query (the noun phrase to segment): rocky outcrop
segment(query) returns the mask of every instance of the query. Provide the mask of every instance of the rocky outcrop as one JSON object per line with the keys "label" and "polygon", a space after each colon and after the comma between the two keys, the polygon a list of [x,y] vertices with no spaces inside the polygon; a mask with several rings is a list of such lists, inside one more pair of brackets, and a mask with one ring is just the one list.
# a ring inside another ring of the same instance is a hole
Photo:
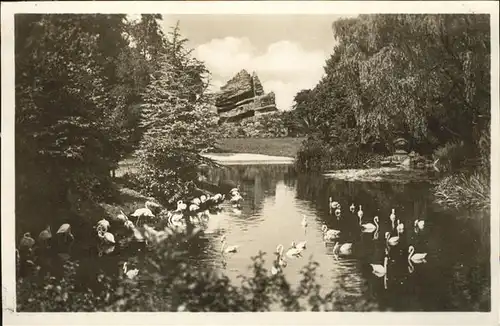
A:
{"label": "rocky outcrop", "polygon": [[251,76],[246,70],[242,70],[237,74],[222,87],[220,92],[216,94],[215,105],[221,122],[234,122],[258,115],[277,111],[275,100],[275,94],[272,92],[266,94],[260,81],[255,72]]}

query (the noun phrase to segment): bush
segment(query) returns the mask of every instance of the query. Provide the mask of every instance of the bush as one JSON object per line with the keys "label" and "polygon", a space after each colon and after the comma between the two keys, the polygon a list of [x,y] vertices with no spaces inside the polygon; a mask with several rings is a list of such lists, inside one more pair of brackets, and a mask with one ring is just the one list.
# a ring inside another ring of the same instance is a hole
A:
{"label": "bush", "polygon": [[447,143],[443,146],[436,149],[433,154],[434,160],[438,160],[438,166],[441,172],[449,172],[458,169],[463,166],[466,160],[467,156],[467,152],[463,141],[457,142],[456,141]]}
{"label": "bush", "polygon": [[305,140],[297,153],[296,166],[299,171],[317,172],[329,169],[361,168],[369,158],[375,156],[375,154],[367,152],[362,149],[354,143],[346,143],[340,142],[336,144],[332,145],[320,139],[313,136]]}
{"label": "bush", "polygon": [[348,294],[341,288],[327,292],[316,283],[318,263],[310,262],[302,270],[302,281],[295,287],[288,283],[283,274],[271,275],[265,267],[264,254],[261,252],[253,258],[252,273],[251,277],[241,277],[241,285],[235,285],[226,276],[212,269],[192,268],[183,245],[198,234],[195,232],[175,233],[165,240],[155,244],[150,248],[145,260],[139,267],[139,273],[135,279],[129,279],[121,275],[112,279],[100,273],[95,280],[96,286],[91,290],[86,286],[78,287],[76,277],[77,263],[67,263],[63,276],[58,278],[48,275],[44,276],[36,269],[33,276],[18,280],[17,286],[18,311],[55,311],[60,312],[93,311],[206,311],[221,312],[282,310],[287,311],[327,311],[340,309],[339,305],[346,306],[347,301],[356,310],[371,310],[376,308],[364,302],[360,304],[359,298]]}
{"label": "bush", "polygon": [[476,208],[481,209],[488,208],[490,204],[490,176],[488,172],[483,170],[476,170],[472,172],[461,172],[443,178],[436,187],[434,191],[436,198],[436,202],[445,206],[457,208]]}

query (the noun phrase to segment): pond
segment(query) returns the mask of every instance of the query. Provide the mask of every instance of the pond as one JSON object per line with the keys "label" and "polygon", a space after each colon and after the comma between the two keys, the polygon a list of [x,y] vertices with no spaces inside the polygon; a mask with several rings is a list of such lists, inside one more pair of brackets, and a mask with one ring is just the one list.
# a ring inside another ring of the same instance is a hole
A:
{"label": "pond", "polygon": [[[341,311],[365,310],[367,306],[383,311],[490,311],[490,222],[488,213],[444,210],[432,202],[431,184],[427,182],[361,182],[330,179],[320,175],[297,174],[291,165],[237,165],[207,171],[208,180],[216,184],[221,180],[231,180],[239,184],[243,200],[240,210],[225,203],[222,211],[211,215],[202,236],[189,245],[189,255],[194,267],[220,269],[235,282],[239,282],[237,276],[250,274],[251,257],[263,250],[270,271],[276,248],[281,243],[287,251],[292,242],[307,241],[307,247],[298,258],[286,258],[287,265],[282,271],[291,284],[298,284],[302,277],[300,271],[310,259],[319,263],[318,272],[321,276],[318,281],[326,291],[334,290],[346,298],[338,303]],[[72,251],[72,258],[81,261],[82,284],[91,279],[97,268],[117,272],[117,266],[131,253],[116,251],[108,257],[98,258],[81,249]],[[390,248],[387,269],[387,279],[375,276],[370,264],[384,264],[386,243],[385,232],[395,235],[390,218],[392,208],[404,227],[397,245]],[[352,242],[352,254],[345,257],[334,256],[334,243],[324,241],[322,225],[330,229],[341,229],[340,244]],[[379,229],[373,232],[360,232],[358,214],[359,204],[363,211],[362,223],[373,222],[374,215],[379,217]],[[408,249],[411,244],[417,253],[427,253],[426,262],[408,264]],[[221,235],[226,237],[228,245],[239,245],[237,253],[221,256]],[[329,197],[341,204],[341,219],[337,218],[330,210]],[[425,227],[419,231],[413,226],[416,219],[425,219]],[[301,223],[304,216],[308,219],[306,228]],[[349,208],[354,202],[356,208],[353,214]]]}
{"label": "pond", "polygon": [[[244,200],[239,211],[229,206],[221,213],[211,217],[206,235],[207,242],[192,246],[193,263],[209,266],[221,266],[220,236],[225,233],[228,244],[239,245],[239,252],[225,258],[225,273],[235,279],[237,275],[246,273],[251,262],[250,257],[256,255],[259,250],[264,251],[270,267],[277,245],[282,244],[287,249],[294,242],[308,241],[302,257],[287,260],[288,265],[282,270],[289,282],[297,284],[301,279],[300,270],[310,258],[319,263],[320,284],[327,289],[335,289],[368,304],[374,304],[381,310],[406,311],[456,311],[489,310],[490,260],[489,214],[474,212],[447,212],[432,203],[431,183],[425,182],[396,183],[392,182],[356,182],[327,179],[322,176],[297,175],[292,166],[267,165],[245,166],[240,165],[209,171],[208,177],[213,183],[222,180],[232,180],[239,183]],[[362,205],[364,223],[372,222],[373,216],[379,216],[380,229],[375,233],[352,232],[340,239],[340,243],[353,243],[353,254],[336,260],[333,253],[333,243],[325,243],[321,228],[324,223],[331,230],[343,227],[334,215],[329,212],[329,196],[342,205],[342,219],[351,219],[356,227],[358,206]],[[387,290],[383,284],[383,279],[373,275],[370,264],[383,264],[386,244],[384,233],[392,229],[390,217],[392,208],[404,226],[399,245],[391,249]],[[427,253],[426,263],[414,265],[410,274],[408,263],[408,248],[411,244],[417,253]],[[423,231],[416,232],[414,222],[417,218],[426,220]],[[303,216],[307,217],[308,226],[304,228],[301,223]],[[349,207],[353,202],[356,206],[355,214],[350,212]],[[350,306],[342,310],[353,310]]]}

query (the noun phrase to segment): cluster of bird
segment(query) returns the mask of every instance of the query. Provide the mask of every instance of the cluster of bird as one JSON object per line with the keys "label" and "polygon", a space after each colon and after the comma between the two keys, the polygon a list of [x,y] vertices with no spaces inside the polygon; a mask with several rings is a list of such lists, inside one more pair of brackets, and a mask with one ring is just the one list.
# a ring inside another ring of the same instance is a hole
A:
{"label": "cluster of bird", "polygon": [[[371,269],[373,274],[378,277],[384,277],[384,287],[387,288],[388,261],[389,261],[391,250],[401,244],[400,237],[405,232],[404,225],[401,221],[396,219],[395,209],[393,208],[389,217],[390,225],[390,230],[385,232],[385,243],[383,264],[370,263]],[[325,243],[334,243],[332,254],[337,261],[340,257],[348,257],[353,255],[353,249],[356,245],[352,242],[341,242],[340,239],[345,230],[337,229],[329,229],[327,225],[323,223],[322,227],[323,239]],[[354,218],[357,214],[357,222],[355,218],[346,221],[349,222],[354,221],[355,225],[351,224],[355,229],[364,233],[374,233],[373,240],[378,239],[379,229],[379,217],[375,216],[372,223],[363,221],[364,213],[360,204],[356,215],[356,206],[352,203],[349,209]],[[407,251],[408,269],[410,273],[414,273],[414,264],[426,263],[426,259],[427,253],[416,253],[414,245],[409,245]],[[284,254],[284,248],[282,244],[278,244],[275,253],[277,257],[273,262],[271,273],[275,275],[281,272],[287,265]],[[292,242],[291,246],[286,252],[287,258],[297,258],[302,256],[302,252],[306,249],[307,241],[303,241],[298,243]],[[343,218],[341,205],[330,197],[329,200],[329,206],[330,214],[334,214],[338,222]],[[424,230],[425,226],[425,220],[417,219],[413,222],[414,232],[418,233]],[[308,225],[307,218],[304,214],[301,224],[305,231]],[[343,225],[347,229],[348,225]]]}
{"label": "cluster of bird", "polygon": [[[218,193],[213,196],[206,194],[193,198],[187,204],[182,200],[178,200],[176,210],[163,209],[163,206],[152,201],[146,201],[144,207],[135,210],[129,217],[121,210],[120,214],[111,217],[109,221],[104,218],[98,221],[93,228],[99,242],[99,256],[110,253],[114,250],[117,240],[111,230],[112,224],[122,226],[132,234],[130,239],[143,243],[163,241],[175,232],[184,230],[187,225],[187,221],[195,225],[199,224],[208,219],[210,211],[217,211],[222,209],[221,204],[226,200],[226,195]],[[20,250],[16,249],[16,258],[19,263],[21,252],[31,253],[37,242],[32,237],[30,232],[25,232],[19,243]],[[70,223],[63,223],[57,231],[58,241],[72,242],[75,238],[71,231]],[[50,247],[52,240],[52,234],[50,224],[38,235],[38,244],[45,247]],[[240,203],[243,199],[238,188],[234,188],[229,191],[229,200],[233,208],[240,209]],[[145,223],[152,222],[167,219],[167,226],[160,231]],[[127,270],[127,262],[123,264],[123,273],[130,278],[136,277],[138,269]]]}

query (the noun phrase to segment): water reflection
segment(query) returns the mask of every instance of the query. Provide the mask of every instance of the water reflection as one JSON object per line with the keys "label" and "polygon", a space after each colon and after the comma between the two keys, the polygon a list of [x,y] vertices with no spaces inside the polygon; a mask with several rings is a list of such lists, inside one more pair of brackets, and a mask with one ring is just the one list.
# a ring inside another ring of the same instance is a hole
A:
{"label": "water reflection", "polygon": [[[236,281],[236,275],[247,272],[251,257],[261,250],[268,252],[269,262],[277,244],[282,244],[287,250],[292,242],[307,241],[307,247],[302,258],[288,260],[288,265],[283,271],[291,283],[300,281],[299,271],[309,257],[320,263],[320,273],[324,275],[320,282],[327,289],[337,289],[367,304],[374,304],[381,310],[407,311],[476,310],[489,310],[489,302],[473,303],[472,299],[479,300],[484,288],[489,287],[489,217],[485,212],[483,218],[471,217],[478,212],[445,212],[433,205],[428,183],[352,182],[326,179],[319,175],[297,175],[290,166],[235,166],[209,172],[209,181],[214,182],[229,179],[239,183],[244,197],[241,211],[238,215],[228,209],[216,217],[218,234],[227,234],[228,242],[241,245],[239,252],[227,260],[226,271]],[[324,243],[321,227],[324,223],[329,228],[346,230],[339,239],[340,244],[352,243],[352,254],[337,261],[334,257],[334,243]],[[375,232],[360,233],[357,213],[358,205],[362,205],[363,215],[362,223],[372,222],[377,215],[379,227]],[[418,253],[427,253],[427,263],[408,265],[408,248],[411,244]],[[369,264],[382,264],[388,253],[388,270],[385,289],[384,278],[376,278]],[[210,235],[206,237],[212,241],[202,261],[209,261],[217,256],[217,238]],[[328,202],[329,197],[342,204],[342,216],[340,220],[330,213]],[[398,234],[392,227],[390,217],[392,208],[405,231]],[[390,237],[399,236],[398,243],[387,250],[386,232],[390,232]],[[425,228],[416,232],[414,224],[416,219],[425,219]],[[308,226],[305,234],[301,223],[304,214],[308,219]],[[347,299],[344,306],[340,303],[339,310],[351,310]],[[357,206],[354,214],[348,209],[352,202]]]}
{"label": "water reflection", "polygon": [[[318,280],[326,292],[332,289],[339,295],[334,304],[339,311],[358,311],[372,305],[375,310],[392,311],[464,311],[477,310],[486,311],[490,309],[489,293],[490,279],[489,213],[467,212],[447,212],[433,205],[428,183],[351,182],[327,179],[319,175],[297,175],[291,166],[261,166],[237,166],[207,171],[208,180],[216,184],[222,180],[231,180],[240,185],[243,201],[239,210],[225,202],[221,212],[211,214],[205,226],[203,235],[192,242],[179,245],[188,251],[193,268],[216,268],[222,270],[235,282],[239,283],[238,275],[249,273],[250,258],[260,251],[267,252],[266,259],[270,271],[277,245],[282,244],[286,253],[293,242],[307,241],[307,247],[299,258],[286,258],[287,265],[283,272],[291,284],[297,284],[302,278],[300,271],[310,257],[321,265],[317,273],[323,276]],[[100,269],[117,276],[124,262],[132,255],[140,262],[145,251],[127,250],[119,245],[112,247],[69,248],[63,255],[49,255],[41,267],[62,275],[61,262],[68,259],[80,260],[79,283],[84,287],[92,286]],[[408,264],[409,245],[414,246],[416,253],[427,253],[426,263]],[[362,223],[374,223],[374,217],[378,216],[378,228],[369,232],[360,232],[359,205],[362,205],[363,214]],[[329,229],[342,230],[337,244],[324,241],[323,224]],[[224,234],[228,245],[239,245],[238,252],[230,255],[221,255],[221,238]],[[382,265],[387,255],[387,274],[380,278],[375,275],[371,264]],[[341,204],[341,218],[330,212],[329,197]],[[392,209],[404,229],[402,233],[393,228],[390,217]],[[352,243],[352,252],[339,256],[339,245]],[[414,223],[416,219],[425,219],[425,227],[417,232]],[[389,244],[385,235],[388,231],[390,237],[400,237],[394,245]],[[308,223],[305,231],[302,223],[304,215]],[[354,202],[356,209],[352,213],[349,208]]]}

